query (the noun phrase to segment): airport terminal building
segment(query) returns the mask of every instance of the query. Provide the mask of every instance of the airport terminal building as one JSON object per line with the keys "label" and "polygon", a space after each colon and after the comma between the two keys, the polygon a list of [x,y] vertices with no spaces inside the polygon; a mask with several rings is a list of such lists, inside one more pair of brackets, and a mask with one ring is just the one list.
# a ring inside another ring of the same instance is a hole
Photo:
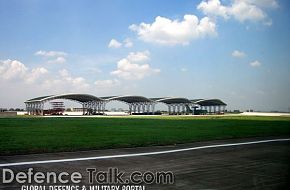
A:
{"label": "airport terminal building", "polygon": [[[93,95],[87,94],[62,94],[60,95],[54,95],[38,97],[25,101],[26,109],[29,115],[45,115],[44,104],[56,100],[61,99],[74,101],[80,103],[82,107],[81,109],[83,115],[101,115],[105,112],[106,108],[106,104],[112,101],[117,101],[122,102],[128,105],[128,114],[137,114],[141,115],[150,114],[157,114],[155,108],[156,104],[162,103],[166,105],[168,109],[167,113],[170,115],[189,114],[209,114],[213,113],[217,114],[224,113],[226,106],[228,105],[219,99],[190,99],[179,97],[148,98],[143,96],[119,96],[97,97]],[[60,102],[53,102],[53,105],[58,106],[57,109],[62,109],[62,106]]]}

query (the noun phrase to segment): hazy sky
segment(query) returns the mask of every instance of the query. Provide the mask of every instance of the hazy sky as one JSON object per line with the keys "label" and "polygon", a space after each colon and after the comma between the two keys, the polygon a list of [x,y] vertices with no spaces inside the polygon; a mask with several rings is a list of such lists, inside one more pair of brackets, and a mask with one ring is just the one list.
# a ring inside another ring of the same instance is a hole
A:
{"label": "hazy sky", "polygon": [[290,106],[290,6],[289,0],[181,0],[150,0],[138,1],[134,0],[112,1],[78,0],[74,1],[66,0],[8,0],[0,0],[0,107],[24,107],[24,100],[39,96],[72,92],[93,94],[97,96],[120,95],[143,95],[147,97],[155,97],[174,96],[192,98],[220,98],[228,104],[230,109],[278,110],[287,111]]}

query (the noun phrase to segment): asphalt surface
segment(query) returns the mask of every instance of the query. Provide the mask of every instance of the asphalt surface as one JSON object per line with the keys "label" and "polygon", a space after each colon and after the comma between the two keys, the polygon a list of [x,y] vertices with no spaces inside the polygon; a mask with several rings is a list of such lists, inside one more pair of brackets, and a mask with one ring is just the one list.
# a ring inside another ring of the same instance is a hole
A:
{"label": "asphalt surface", "polygon": [[[27,183],[21,184],[15,182],[7,184],[2,184],[2,174],[3,168],[8,168],[13,170],[15,174],[21,171],[27,171],[29,168],[33,168],[34,172],[66,172],[71,173],[76,172],[80,172],[83,177],[80,186],[85,185],[89,188],[89,182],[87,168],[95,168],[99,171],[107,171],[109,167],[118,168],[120,172],[125,172],[124,176],[126,179],[134,171],[139,171],[144,172],[149,171],[153,172],[170,171],[174,174],[174,184],[149,184],[141,183],[147,189],[238,189],[290,189],[290,174],[290,142],[276,142],[228,147],[222,147],[188,151],[165,154],[118,158],[69,162],[51,163],[2,167],[0,177],[0,189],[21,189],[21,185],[27,185]],[[35,154],[29,155],[5,156],[0,156],[0,164],[29,161],[59,159],[112,155],[169,150],[174,149],[226,143],[232,143],[271,139],[273,138],[252,138],[250,139],[220,140],[169,146],[118,149],[91,151],[74,152],[68,153]],[[56,185],[54,184],[45,184],[48,185]]]}

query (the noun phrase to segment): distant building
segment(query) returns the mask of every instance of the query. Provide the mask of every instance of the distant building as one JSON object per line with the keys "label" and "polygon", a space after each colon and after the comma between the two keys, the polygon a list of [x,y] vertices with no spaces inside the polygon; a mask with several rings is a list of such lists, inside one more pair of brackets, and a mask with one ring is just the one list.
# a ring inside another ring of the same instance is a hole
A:
{"label": "distant building", "polygon": [[92,95],[86,94],[64,94],[60,95],[43,96],[35,98],[25,101],[27,111],[29,115],[44,115],[44,103],[50,102],[52,106],[52,113],[57,113],[61,114],[65,109],[63,102],[51,102],[51,101],[58,99],[64,99],[73,101],[78,102],[82,105],[82,108],[73,108],[73,111],[79,111],[83,112],[83,115],[88,114],[100,114],[104,113],[105,109],[107,103],[111,101],[119,101],[127,104],[129,108],[128,111],[131,114],[155,114],[155,104],[161,103],[167,105],[168,109],[168,114],[174,115],[179,114],[196,114],[200,113],[205,114],[209,113],[212,114],[221,114],[225,111],[227,104],[219,99],[195,99],[191,100],[186,98],[178,97],[149,98],[142,96],[120,96],[98,97]]}

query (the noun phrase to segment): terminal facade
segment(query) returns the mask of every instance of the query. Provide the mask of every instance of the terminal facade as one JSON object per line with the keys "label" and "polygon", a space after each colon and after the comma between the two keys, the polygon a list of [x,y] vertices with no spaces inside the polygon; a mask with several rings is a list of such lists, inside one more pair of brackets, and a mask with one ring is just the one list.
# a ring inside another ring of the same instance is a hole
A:
{"label": "terminal facade", "polygon": [[26,109],[29,115],[45,115],[44,105],[46,102],[50,102],[57,99],[62,99],[74,101],[79,103],[82,105],[82,109],[83,115],[92,115],[96,114],[100,115],[104,114],[106,108],[106,104],[112,101],[118,101],[123,102],[128,105],[128,114],[156,114],[155,109],[156,104],[160,103],[165,104],[168,108],[168,114],[172,115],[181,114],[191,114],[224,113],[226,106],[228,105],[219,99],[195,99],[191,100],[186,98],[176,97],[152,98],[147,98],[143,96],[118,96],[98,97],[88,94],[62,94],[60,95],[56,95],[44,96],[31,99],[25,101]]}

